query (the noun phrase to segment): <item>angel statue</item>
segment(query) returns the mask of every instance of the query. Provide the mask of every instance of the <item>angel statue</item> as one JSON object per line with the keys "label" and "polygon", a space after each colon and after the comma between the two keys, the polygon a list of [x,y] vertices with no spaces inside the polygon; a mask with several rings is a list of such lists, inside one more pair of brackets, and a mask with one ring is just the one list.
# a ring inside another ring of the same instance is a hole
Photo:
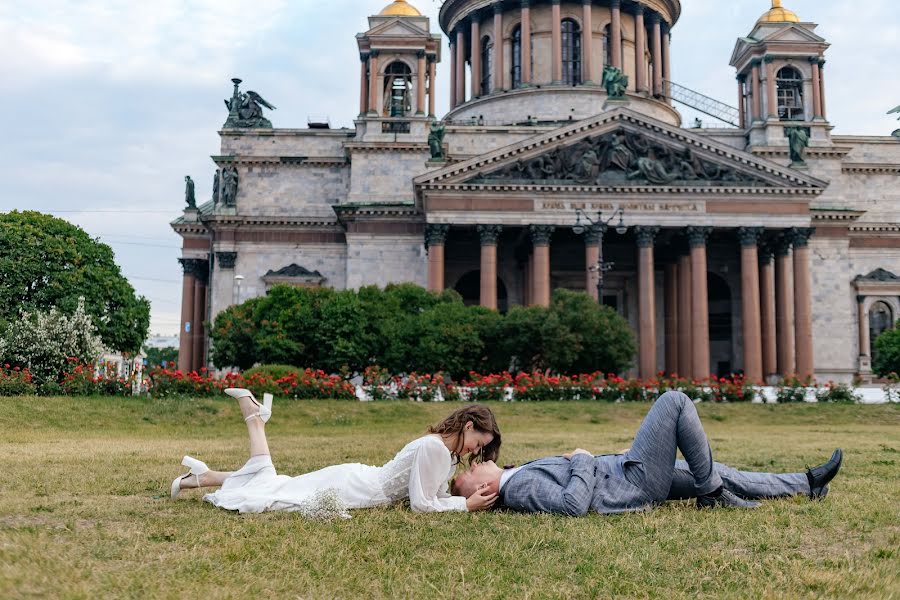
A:
{"label": "angel statue", "polygon": [[439,161],[444,159],[443,141],[445,133],[445,128],[439,121],[434,121],[431,125],[428,138],[428,143],[431,155],[431,160]]}
{"label": "angel statue", "polygon": [[[891,115],[893,114],[900,113],[900,106],[897,106],[888,112],[887,114]],[[900,129],[896,129],[891,135],[895,137],[900,138]],[[900,120],[900,117],[898,117],[898,120]]]}
{"label": "angel statue", "polygon": [[624,95],[627,89],[629,78],[623,73],[621,69],[607,65],[604,68],[602,79],[602,84],[605,88],[610,99],[621,99]]}
{"label": "angel statue", "polygon": [[242,80],[236,78],[232,80],[234,87],[233,98],[224,102],[229,111],[229,115],[223,127],[228,128],[272,128],[272,123],[264,117],[262,107],[272,110],[277,109],[254,91],[240,92],[239,87]]}

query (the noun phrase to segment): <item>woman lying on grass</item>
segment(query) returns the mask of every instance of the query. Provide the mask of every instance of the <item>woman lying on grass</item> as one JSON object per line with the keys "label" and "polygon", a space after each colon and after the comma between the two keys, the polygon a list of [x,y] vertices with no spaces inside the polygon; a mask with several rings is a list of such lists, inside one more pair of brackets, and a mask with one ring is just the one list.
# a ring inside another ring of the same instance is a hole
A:
{"label": "woman lying on grass", "polygon": [[482,405],[469,405],[455,411],[437,426],[428,428],[428,434],[409,443],[389,462],[380,468],[356,463],[336,465],[295,477],[277,474],[272,461],[265,433],[265,424],[271,416],[271,395],[264,396],[264,404],[260,404],[248,390],[231,388],[224,392],[237,399],[248,428],[250,441],[250,459],[240,470],[233,472],[213,472],[202,462],[186,455],[181,464],[190,468],[190,472],[174,480],[171,489],[174,500],[182,489],[222,486],[218,490],[204,496],[205,500],[219,507],[244,513],[275,511],[300,512],[312,517],[328,518],[337,514],[348,518],[347,509],[367,508],[385,505],[409,498],[411,509],[416,512],[475,511],[489,509],[494,503],[498,495],[484,490],[464,498],[448,494],[448,485],[457,465],[465,458],[470,463],[497,459],[501,443],[501,436],[492,411]]}

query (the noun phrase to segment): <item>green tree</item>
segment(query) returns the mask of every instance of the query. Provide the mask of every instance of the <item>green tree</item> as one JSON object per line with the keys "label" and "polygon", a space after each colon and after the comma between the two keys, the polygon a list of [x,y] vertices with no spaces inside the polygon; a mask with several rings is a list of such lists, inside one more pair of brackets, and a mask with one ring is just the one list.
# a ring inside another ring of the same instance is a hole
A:
{"label": "green tree", "polygon": [[875,340],[875,359],[873,365],[874,372],[881,377],[887,377],[892,373],[896,373],[900,374],[900,320],[897,321],[895,328],[884,332]]}
{"label": "green tree", "polygon": [[572,332],[561,322],[557,313],[541,306],[516,306],[509,311],[503,321],[500,347],[503,355],[509,358],[514,370],[522,370],[529,371],[549,369],[559,372],[569,372],[574,361],[581,350],[579,337]]}
{"label": "green tree", "polygon": [[233,366],[242,369],[247,369],[253,366],[257,361],[256,339],[258,328],[254,317],[257,307],[263,299],[255,298],[238,305],[232,305],[218,314],[210,331],[210,336],[212,341],[211,358],[213,363],[220,368]]}
{"label": "green tree", "polygon": [[177,364],[179,351],[176,347],[166,347],[164,348],[145,348],[146,358],[148,367],[152,369],[162,367],[164,362],[167,368],[175,364]]}
{"label": "green tree", "polygon": [[55,307],[66,314],[73,314],[81,296],[105,346],[112,350],[136,353],[147,336],[150,316],[150,302],[138,295],[116,265],[111,248],[92,238],[80,228],[61,219],[31,211],[0,214],[0,324],[16,319],[22,311],[47,311]]}
{"label": "green tree", "polygon": [[600,371],[607,373],[622,373],[630,367],[637,349],[634,335],[628,323],[614,309],[599,304],[586,293],[559,289],[554,292],[550,310],[556,315],[561,325],[568,329],[575,337],[578,350],[568,369],[570,372],[585,373]]}

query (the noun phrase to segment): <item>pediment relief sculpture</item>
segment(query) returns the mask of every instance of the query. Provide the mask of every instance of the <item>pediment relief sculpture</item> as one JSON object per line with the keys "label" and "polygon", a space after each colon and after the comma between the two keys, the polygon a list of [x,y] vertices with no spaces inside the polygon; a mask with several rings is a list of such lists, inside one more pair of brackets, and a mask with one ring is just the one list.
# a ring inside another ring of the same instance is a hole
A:
{"label": "pediment relief sculpture", "polygon": [[585,138],[570,146],[559,146],[548,152],[532,158],[517,161],[492,172],[481,174],[469,183],[550,183],[576,185],[711,185],[771,186],[770,182],[739,171],[728,165],[710,161],[691,148],[672,148],[633,132],[620,130]]}

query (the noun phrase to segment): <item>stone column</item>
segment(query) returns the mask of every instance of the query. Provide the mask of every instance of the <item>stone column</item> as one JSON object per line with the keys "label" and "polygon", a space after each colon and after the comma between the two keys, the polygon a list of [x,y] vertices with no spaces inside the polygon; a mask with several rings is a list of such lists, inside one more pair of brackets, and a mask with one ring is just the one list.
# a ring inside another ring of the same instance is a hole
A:
{"label": "stone column", "polygon": [[438,225],[428,224],[425,229],[425,243],[428,254],[428,287],[429,291],[440,293],[445,289],[445,247],[446,239],[449,229],[449,225]]}
{"label": "stone column", "polygon": [[585,278],[586,292],[596,301],[600,302],[598,286],[600,273],[600,248],[602,233],[605,229],[606,225],[601,225],[597,228],[591,227],[587,228],[584,234],[585,248]]}
{"label": "stone column", "polygon": [[790,240],[783,236],[776,241],[775,250],[775,277],[777,356],[777,371],[781,376],[786,377],[794,374],[794,311],[793,296],[791,284],[792,274],[790,254]]}
{"label": "stone column", "polygon": [[766,84],[767,96],[767,118],[778,120],[777,92],[777,88],[774,64],[774,58],[770,56],[766,56],[764,60],[766,68],[766,74],[767,80]]}
{"label": "stone column", "polygon": [[871,356],[869,323],[868,316],[865,306],[866,296],[857,295],[858,313],[858,331],[859,349],[858,354],[860,358],[870,358]]}
{"label": "stone column", "polygon": [[662,40],[660,16],[655,13],[650,16],[652,27],[652,46],[653,68],[653,76],[652,93],[655,97],[663,94],[662,48],[661,50]]}
{"label": "stone column", "polygon": [[360,86],[360,110],[359,115],[363,116],[367,113],[368,85],[367,68],[369,57],[368,53],[361,53],[360,56],[361,63]]}
{"label": "stone column", "polygon": [[811,65],[812,77],[813,107],[814,119],[822,119],[821,89],[819,66],[819,57],[810,57],[809,61]]}
{"label": "stone column", "polygon": [[742,129],[746,128],[746,107],[744,91],[745,85],[745,75],[738,75],[737,77],[739,108],[739,124]]}
{"label": "stone column", "polygon": [[810,260],[809,239],[814,232],[813,228],[794,228],[790,231],[793,248],[794,285],[795,339],[796,363],[796,374],[802,380],[814,377],[814,364],[812,322],[812,297],[811,292],[812,282],[810,270]]}
{"label": "stone column", "polygon": [[765,246],[759,248],[760,287],[761,325],[761,337],[763,374],[767,378],[777,373],[777,348],[776,325],[775,290],[775,274],[772,262],[773,252],[769,247]]}
{"label": "stone column", "polygon": [[582,66],[583,70],[582,77],[582,83],[587,84],[592,82],[593,60],[593,19],[592,0],[583,0],[582,33]]}
{"label": "stone column", "polygon": [[521,5],[521,70],[521,82],[523,86],[532,82],[531,61],[532,61],[531,46],[530,0],[522,0]]}
{"label": "stone column", "polygon": [[646,31],[644,17],[645,9],[643,5],[638,4],[635,8],[636,38],[635,65],[635,71],[636,75],[635,79],[636,91],[640,93],[646,93],[647,91],[646,73],[647,75],[646,58]]}
{"label": "stone column", "polygon": [[449,44],[450,58],[450,108],[451,110],[457,106],[457,69],[456,62],[457,58],[456,45],[451,36],[451,39]]}
{"label": "stone column", "polygon": [[530,231],[534,249],[534,267],[533,282],[534,290],[532,299],[534,304],[542,306],[549,306],[551,298],[550,279],[550,262],[549,245],[555,227],[532,225]]}
{"label": "stone column", "polygon": [[562,58],[561,35],[561,17],[560,0],[551,0],[551,81],[555,84],[561,83],[562,79]]}
{"label": "stone column", "polygon": [[456,94],[457,106],[466,102],[465,82],[465,54],[466,56],[465,34],[461,25],[457,31],[456,50],[456,68],[457,72],[456,77],[456,81],[457,89]]}
{"label": "stone column", "polygon": [[425,116],[426,80],[426,54],[424,50],[417,51],[417,98],[416,115],[421,116]]}
{"label": "stone column", "polygon": [[668,83],[671,79],[671,66],[670,62],[671,58],[670,47],[671,33],[667,25],[666,31],[662,34],[662,74],[663,82],[661,90],[661,94],[670,105],[671,101]]}
{"label": "stone column", "polygon": [[471,98],[474,99],[482,95],[481,85],[482,67],[481,69],[482,50],[480,28],[480,23],[477,17],[473,16],[471,20],[470,62],[471,66]]}
{"label": "stone column", "polygon": [[205,358],[204,346],[205,340],[205,328],[204,323],[206,319],[206,281],[208,278],[208,272],[207,277],[199,276],[195,276],[193,317],[193,332],[191,371],[198,371],[204,366]]}
{"label": "stone column", "polygon": [[649,379],[656,375],[656,357],[657,341],[656,337],[655,282],[654,247],[655,239],[659,231],[659,227],[637,227],[635,230],[638,248],[638,290],[639,312],[639,366],[640,378]]}
{"label": "stone column", "polygon": [[692,376],[697,379],[706,379],[710,374],[709,322],[706,243],[712,231],[711,227],[692,227],[687,228],[691,252],[692,298]]}
{"label": "stone column", "polygon": [[533,303],[533,277],[534,269],[533,252],[529,252],[524,268],[523,280],[524,293],[523,291],[524,304],[530,307]]}
{"label": "stone column", "polygon": [[758,243],[763,232],[763,228],[741,227],[738,231],[741,248],[742,314],[742,327],[744,343],[744,375],[752,383],[763,382],[760,297]]}
{"label": "stone column", "polygon": [[691,259],[689,253],[679,257],[678,262],[678,351],[677,372],[683,377],[691,378],[693,374],[692,365],[692,284]]}
{"label": "stone column", "polygon": [[676,262],[670,262],[665,265],[664,277],[665,303],[664,309],[665,313],[664,333],[665,337],[665,373],[670,374],[678,371],[678,316],[679,310],[678,285],[679,281],[678,266]]}
{"label": "stone column", "polygon": [[368,115],[378,115],[378,60],[379,52],[375,50],[370,52],[369,67],[369,100]]}
{"label": "stone column", "polygon": [[493,25],[494,33],[494,44],[493,57],[494,61],[493,68],[493,92],[498,92],[504,90],[504,59],[503,26],[503,6],[500,1],[494,5],[494,21]]}
{"label": "stone column", "polygon": [[752,67],[751,81],[752,91],[752,122],[763,120],[762,115],[761,90],[760,79],[760,64],[758,60],[752,60]]}
{"label": "stone column", "polygon": [[480,238],[481,248],[480,287],[480,306],[496,310],[498,305],[497,298],[497,243],[502,230],[502,226],[496,225],[480,225],[476,227]]}
{"label": "stone column", "polygon": [[819,77],[820,93],[819,91],[821,110],[821,115],[823,119],[827,120],[826,97],[826,89],[824,79],[824,68],[826,61],[823,59],[819,61]]}
{"label": "stone column", "polygon": [[430,57],[428,64],[429,73],[428,74],[429,85],[428,94],[428,116],[432,118],[436,116],[435,110],[436,94],[436,57]]}
{"label": "stone column", "polygon": [[610,0],[611,13],[610,40],[609,46],[611,54],[610,61],[610,65],[621,69],[623,68],[622,55],[622,50],[621,9],[621,0]]}
{"label": "stone column", "polygon": [[183,270],[182,304],[181,311],[181,325],[179,339],[179,346],[178,369],[186,373],[191,371],[193,356],[193,345],[194,325],[193,321],[194,303],[195,281],[193,259],[179,259]]}

